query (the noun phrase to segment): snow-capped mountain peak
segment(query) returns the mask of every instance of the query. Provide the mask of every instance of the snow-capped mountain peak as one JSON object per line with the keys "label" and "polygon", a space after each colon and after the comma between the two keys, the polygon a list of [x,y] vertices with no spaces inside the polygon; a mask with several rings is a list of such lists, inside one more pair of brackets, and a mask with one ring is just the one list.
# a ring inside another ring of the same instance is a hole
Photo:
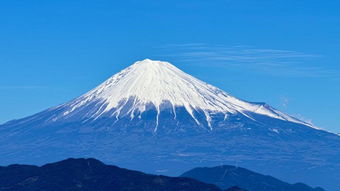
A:
{"label": "snow-capped mountain peak", "polygon": [[[100,85],[82,96],[61,106],[67,108],[63,115],[66,116],[77,111],[81,107],[88,105],[94,102],[100,104],[99,109],[91,114],[90,118],[97,118],[106,113],[111,111],[113,117],[119,118],[124,115],[129,115],[132,120],[135,117],[136,113],[140,116],[143,112],[147,110],[147,105],[152,104],[156,109],[158,114],[156,120],[158,125],[158,117],[165,103],[170,103],[174,114],[174,118],[176,118],[176,107],[184,107],[198,125],[200,122],[195,115],[195,111],[200,111],[204,113],[208,126],[212,128],[210,123],[211,119],[211,114],[218,113],[223,113],[226,119],[229,114],[240,113],[253,120],[256,120],[246,114],[249,112],[265,115],[270,117],[302,124],[310,125],[276,110],[265,104],[252,103],[240,100],[217,88],[187,74],[168,62],[150,60],[150,58],[137,62],[111,77]],[[122,111],[130,99],[133,100],[127,111]]]}
{"label": "snow-capped mountain peak", "polygon": [[10,121],[0,126],[0,164],[26,163],[31,164],[41,164],[65,158],[94,157],[115,164],[151,173],[165,172],[169,175],[175,175],[181,173],[183,169],[188,169],[199,166],[214,166],[222,164],[237,164],[260,170],[267,174],[272,174],[279,177],[296,177],[325,186],[330,185],[338,189],[340,166],[339,154],[340,136],[325,131],[312,128],[312,126],[279,111],[264,103],[255,103],[244,101],[234,97],[220,89],[199,80],[189,75],[167,62],[144,60],[136,63],[116,74],[89,92],[71,101],[24,118]]}

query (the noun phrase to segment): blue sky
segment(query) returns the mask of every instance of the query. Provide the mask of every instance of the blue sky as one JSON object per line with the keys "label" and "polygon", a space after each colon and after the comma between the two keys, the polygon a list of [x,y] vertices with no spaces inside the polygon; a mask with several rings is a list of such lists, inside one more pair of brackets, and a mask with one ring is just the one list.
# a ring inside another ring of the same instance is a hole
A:
{"label": "blue sky", "polygon": [[333,132],[340,132],[340,22],[339,1],[275,0],[255,1],[237,0],[213,0],[209,1],[191,0],[153,1],[149,0],[99,1],[75,0],[41,1],[35,0],[0,1],[0,123],[33,114],[47,108],[67,101],[84,93],[117,72],[138,60],[149,58],[169,61],[186,72],[218,87],[237,97],[250,101],[263,101],[285,112],[311,122],[320,127]]}

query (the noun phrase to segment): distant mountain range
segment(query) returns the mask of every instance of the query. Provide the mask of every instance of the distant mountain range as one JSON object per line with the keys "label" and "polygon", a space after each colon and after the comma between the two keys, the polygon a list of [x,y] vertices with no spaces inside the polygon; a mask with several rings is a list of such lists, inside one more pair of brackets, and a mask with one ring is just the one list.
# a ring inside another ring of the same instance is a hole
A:
{"label": "distant mountain range", "polygon": [[290,184],[277,179],[273,177],[264,175],[239,167],[224,165],[224,166],[197,168],[193,169],[182,174],[181,177],[187,177],[191,178],[207,183],[213,184],[223,189],[232,188],[230,187],[237,186],[241,187],[249,191],[325,191],[321,188],[313,188],[302,183]]}
{"label": "distant mountain range", "polygon": [[[95,159],[68,159],[62,161],[44,165],[40,167],[28,165],[12,165],[5,167],[0,167],[0,191],[97,191],[221,191],[226,188],[226,191],[325,191],[321,188],[313,189],[306,185],[302,184],[291,185],[278,180],[269,176],[265,176],[240,168],[229,166],[210,168],[197,168],[187,172],[182,175],[188,177],[170,177],[159,175],[153,175],[121,168],[114,166],[105,164]],[[239,187],[245,187],[248,189],[242,189]],[[225,171],[230,169],[230,173]]]}
{"label": "distant mountain range", "polygon": [[[170,63],[146,59],[137,62],[111,77],[97,87],[81,96],[70,101],[25,118],[10,121],[0,126],[0,166],[16,163],[35,164],[39,165],[67,158],[96,158],[108,163],[149,173],[162,173],[166,175],[177,176],[184,171],[199,166],[214,166],[226,164],[242,166],[264,174],[269,174],[288,182],[304,182],[313,186],[321,186],[329,191],[337,191],[340,186],[340,136],[320,129],[302,120],[295,118],[261,102],[250,102],[239,99],[182,71]],[[262,84],[253,84],[255,88]]]}

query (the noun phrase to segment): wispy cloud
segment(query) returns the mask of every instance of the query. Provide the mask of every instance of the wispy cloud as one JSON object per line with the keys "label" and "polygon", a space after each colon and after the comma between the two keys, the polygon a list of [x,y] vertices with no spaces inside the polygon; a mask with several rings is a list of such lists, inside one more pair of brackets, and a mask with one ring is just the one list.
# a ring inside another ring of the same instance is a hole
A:
{"label": "wispy cloud", "polygon": [[270,49],[256,48],[249,46],[237,46],[229,47],[222,45],[210,45],[202,43],[189,43],[185,44],[170,44],[160,47],[166,53],[163,56],[171,57],[180,61],[193,64],[202,65],[221,67],[229,67],[254,70],[260,71],[275,75],[283,75],[309,77],[330,77],[338,74],[334,70],[315,64],[315,60],[321,59],[323,55],[309,54],[296,51],[288,50]]}
{"label": "wispy cloud", "polygon": [[287,97],[283,96],[280,98],[281,105],[283,108],[287,108],[289,103],[289,99]]}

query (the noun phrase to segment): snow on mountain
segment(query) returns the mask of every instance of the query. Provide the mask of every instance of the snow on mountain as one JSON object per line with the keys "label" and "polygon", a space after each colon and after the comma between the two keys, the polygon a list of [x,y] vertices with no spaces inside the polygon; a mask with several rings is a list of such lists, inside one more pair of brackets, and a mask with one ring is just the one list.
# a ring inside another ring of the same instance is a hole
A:
{"label": "snow on mountain", "polygon": [[254,103],[240,100],[221,90],[189,75],[167,62],[155,61],[147,59],[136,63],[116,74],[97,87],[85,94],[69,102],[21,119],[10,121],[0,126],[0,164],[24,163],[29,164],[42,164],[71,157],[94,157],[111,164],[152,173],[163,172],[168,175],[177,175],[190,168],[201,166],[214,166],[224,164],[239,165],[266,174],[270,174],[288,182],[302,181],[314,186],[321,186],[330,191],[337,191],[340,180],[340,136],[321,130],[281,112],[263,103]]}
{"label": "snow on mountain", "polygon": [[[98,111],[88,116],[92,118],[97,118],[110,111],[114,110],[111,116],[118,118],[123,115],[129,115],[132,120],[135,117],[140,117],[150,103],[154,105],[158,113],[156,119],[158,124],[159,114],[165,102],[169,102],[173,110],[174,118],[176,118],[176,107],[184,107],[185,109],[199,126],[200,122],[195,116],[194,111],[203,111],[209,127],[213,128],[210,123],[211,119],[211,114],[218,113],[223,113],[227,119],[228,114],[240,113],[255,121],[257,120],[246,114],[249,112],[255,113],[291,122],[304,124],[312,127],[311,125],[281,112],[265,104],[252,103],[240,100],[217,88],[193,77],[187,74],[168,62],[156,61],[147,59],[137,62],[113,76],[97,87],[84,95],[74,100],[59,107],[66,107],[63,117],[74,112],[78,109],[94,102],[100,103]],[[133,98],[133,103],[129,110],[122,114],[122,111],[130,98]],[[138,116],[134,115],[138,112]]]}

